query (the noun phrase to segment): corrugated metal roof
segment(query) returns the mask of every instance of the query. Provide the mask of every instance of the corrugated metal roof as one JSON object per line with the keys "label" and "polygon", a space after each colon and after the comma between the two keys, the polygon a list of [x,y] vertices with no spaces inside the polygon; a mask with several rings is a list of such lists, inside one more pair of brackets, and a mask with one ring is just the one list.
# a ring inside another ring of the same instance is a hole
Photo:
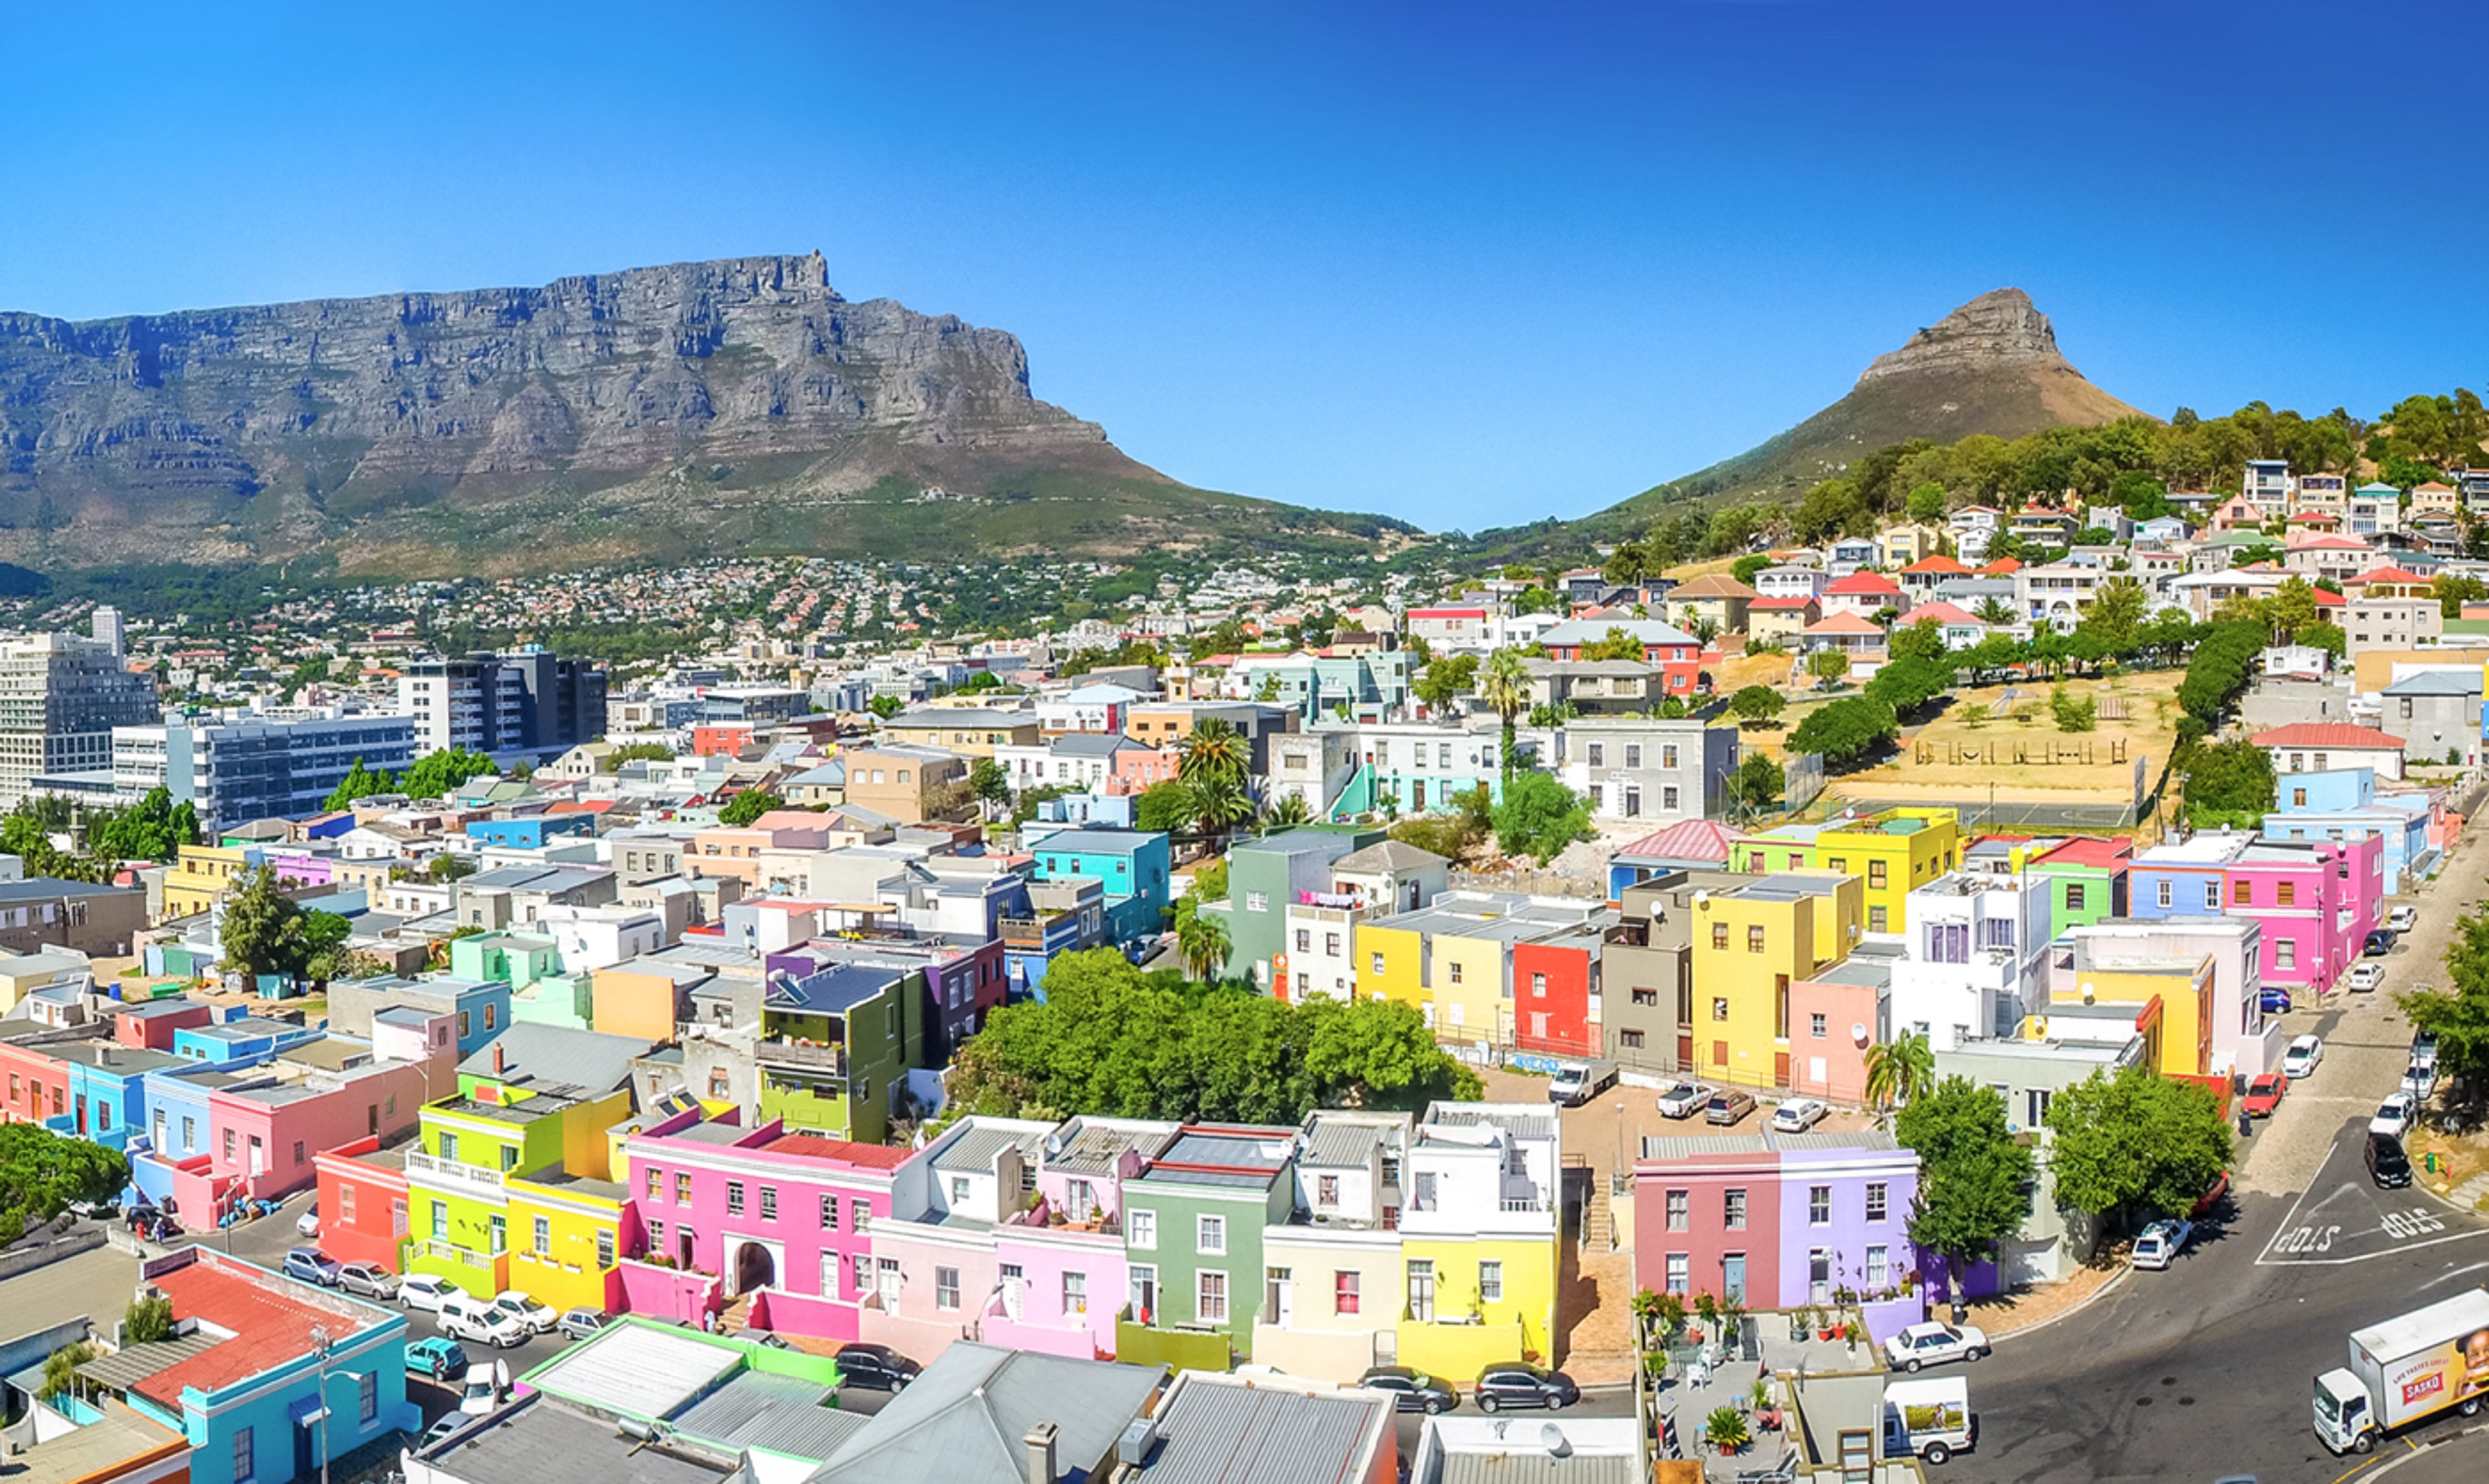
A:
{"label": "corrugated metal roof", "polygon": [[961,1341],[953,1344],[879,1412],[873,1426],[851,1439],[813,1476],[812,1484],[918,1484],[933,1478],[948,1484],[1021,1484],[1026,1471],[1022,1440],[1035,1421],[1052,1421],[1058,1426],[1057,1459],[1067,1470],[1107,1457],[1117,1439],[1165,1379],[1166,1367],[1077,1359]]}
{"label": "corrugated metal roof", "polygon": [[1333,1484],[1361,1477],[1369,1470],[1358,1468],[1391,1418],[1390,1404],[1374,1396],[1303,1394],[1282,1389],[1265,1389],[1222,1379],[1187,1378],[1158,1416],[1160,1441],[1136,1476],[1153,1484]]}
{"label": "corrugated metal roof", "polygon": [[530,1384],[549,1393],[569,1397],[597,1410],[650,1418],[667,1416],[744,1362],[740,1347],[707,1341],[677,1330],[652,1325],[628,1323],[613,1326],[531,1374]]}
{"label": "corrugated metal roof", "polygon": [[116,1353],[92,1358],[76,1367],[78,1376],[117,1391],[128,1391],[137,1384],[223,1342],[223,1337],[204,1331],[197,1332],[165,1341],[132,1344]]}
{"label": "corrugated metal roof", "polygon": [[1004,1150],[1017,1147],[1033,1162],[1043,1144],[1044,1134],[1007,1127],[973,1127],[948,1143],[932,1161],[934,1169],[991,1173],[996,1158]]}
{"label": "corrugated metal roof", "polygon": [[730,1377],[722,1386],[668,1418],[678,1431],[690,1437],[735,1449],[753,1447],[820,1463],[830,1457],[845,1440],[863,1428],[871,1418],[825,1405],[833,1393],[827,1388],[800,1378],[746,1372]]}
{"label": "corrugated metal roof", "polygon": [[1309,1124],[1300,1154],[1301,1164],[1330,1167],[1362,1167],[1385,1139],[1385,1130],[1371,1124],[1326,1117],[1317,1113]]}
{"label": "corrugated metal roof", "polygon": [[1520,1449],[1505,1453],[1452,1453],[1445,1455],[1438,1484],[1634,1484],[1640,1474],[1634,1458],[1620,1454],[1572,1454],[1559,1457],[1539,1449]]}

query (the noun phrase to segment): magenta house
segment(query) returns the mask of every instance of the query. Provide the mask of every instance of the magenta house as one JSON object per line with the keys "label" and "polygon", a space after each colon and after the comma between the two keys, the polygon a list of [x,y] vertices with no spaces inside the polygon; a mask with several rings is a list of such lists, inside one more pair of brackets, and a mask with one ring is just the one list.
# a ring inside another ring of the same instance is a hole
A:
{"label": "magenta house", "polygon": [[770,1328],[843,1341],[860,1337],[860,1312],[873,1278],[873,1230],[890,1214],[893,1179],[909,1151],[788,1132],[774,1121],[750,1129],[719,1121],[633,1136],[624,1142],[625,1183],[645,1234],[646,1251],[677,1266],[718,1275],[729,1298],[764,1293]]}
{"label": "magenta house", "polygon": [[1877,1339],[1926,1316],[1923,1300],[1906,1292],[1923,1264],[1905,1230],[1919,1177],[1918,1156],[1882,1132],[1762,1134],[1646,1138],[1635,1172],[1636,1282],[1652,1291],[1736,1298],[1751,1310],[1785,1310],[1833,1302],[1845,1291],[1857,1296]]}
{"label": "magenta house", "polygon": [[2156,846],[2135,857],[2131,871],[2131,912],[2142,920],[2225,916],[2252,919],[2261,928],[2260,977],[2266,985],[2325,989],[2356,961],[2366,934],[2378,926],[2385,897],[2382,838],[2338,842],[2276,841],[2242,832],[2207,831],[2187,841]]}

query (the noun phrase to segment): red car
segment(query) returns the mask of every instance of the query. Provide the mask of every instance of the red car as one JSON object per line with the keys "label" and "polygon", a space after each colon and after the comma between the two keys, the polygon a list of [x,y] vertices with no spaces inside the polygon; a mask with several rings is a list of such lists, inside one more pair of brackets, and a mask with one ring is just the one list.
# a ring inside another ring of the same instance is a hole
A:
{"label": "red car", "polygon": [[2279,1072],[2270,1072],[2259,1075],[2249,1082],[2243,1103],[2246,1112],[2257,1117],[2268,1117],[2272,1115],[2288,1089],[2288,1079]]}
{"label": "red car", "polygon": [[2217,1207],[2230,1190],[2230,1177],[2228,1172],[2221,1172],[2189,1213],[2189,1219],[2200,1222]]}

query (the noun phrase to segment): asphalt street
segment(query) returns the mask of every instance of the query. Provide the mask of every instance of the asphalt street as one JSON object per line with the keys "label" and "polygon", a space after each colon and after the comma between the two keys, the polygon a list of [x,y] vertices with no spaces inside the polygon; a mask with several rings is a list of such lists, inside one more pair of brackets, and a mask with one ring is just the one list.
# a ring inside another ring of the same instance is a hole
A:
{"label": "asphalt street", "polygon": [[2293,1012],[2284,1028],[2326,1038],[2326,1058],[2244,1146],[2231,1200],[2168,1271],[2135,1272],[2090,1306],[2028,1335],[2002,1338],[1994,1355],[1967,1371],[1982,1434],[1977,1454],[1958,1458],[1946,1470],[1965,1480],[2207,1480],[2243,1472],[2260,1483],[2354,1484],[2388,1475],[2398,1484],[2474,1484],[2489,1475],[2489,1435],[2448,1415],[2389,1440],[2370,1457],[2335,1457],[2316,1439],[2311,1422],[2313,1377],[2345,1361],[2349,1331],[2489,1280],[2489,1220],[2456,1213],[2422,1190],[2381,1191],[2368,1181],[2360,1152],[2367,1120],[2399,1079],[2412,1037],[2391,991],[2441,980],[2454,917],[2473,906],[2482,880],[2477,842],[2468,842],[2421,903],[2421,923],[2389,958],[2387,988]]}

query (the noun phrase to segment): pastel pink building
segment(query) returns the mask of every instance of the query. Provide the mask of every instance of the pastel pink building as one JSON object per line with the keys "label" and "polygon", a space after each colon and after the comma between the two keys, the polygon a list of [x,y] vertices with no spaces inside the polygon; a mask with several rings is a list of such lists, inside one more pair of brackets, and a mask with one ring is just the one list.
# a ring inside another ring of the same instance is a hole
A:
{"label": "pastel pink building", "polygon": [[1886,1040],[1891,973],[1891,957],[1859,953],[1817,977],[1789,985],[1790,1087],[1796,1092],[1840,1102],[1866,1102],[1866,1049]]}
{"label": "pastel pink building", "polygon": [[1055,1126],[1046,1122],[978,1117],[962,1120],[901,1166],[894,1182],[891,1220],[877,1224],[872,1236],[876,1290],[865,1305],[863,1339],[892,1346],[914,1357],[928,1361],[955,1340],[979,1338],[984,1312],[1000,1298],[996,1228],[1028,1209],[1044,1145]]}
{"label": "pastel pink building", "polygon": [[[424,1102],[455,1089],[454,1055],[429,1061],[370,1063],[335,1072],[316,1071],[301,1079],[210,1090],[208,1094],[209,1140],[202,1178],[223,1191],[259,1199],[272,1198],[317,1183],[313,1155],[375,1135],[386,1142],[415,1127]],[[184,1212],[213,1210],[213,1202],[183,1202]]]}
{"label": "pastel pink building", "polygon": [[1136,795],[1160,783],[1177,780],[1181,755],[1179,749],[1169,746],[1156,749],[1141,747],[1125,748],[1114,754],[1103,791],[1109,795]]}
{"label": "pastel pink building", "polygon": [[1135,1176],[1176,1137],[1178,1124],[1083,1117],[1067,1123],[1044,1140],[1036,1181],[1040,1203],[994,1229],[998,1290],[984,1311],[980,1337],[988,1343],[1078,1357],[1111,1358],[1115,1352],[1115,1315],[1130,1286],[1121,1223],[1123,1182]]}
{"label": "pastel pink building", "polygon": [[2136,919],[2225,916],[2250,918],[2262,928],[2260,973],[2265,985],[2320,989],[2331,987],[2358,957],[2366,934],[2380,924],[2385,895],[2382,837],[2341,842],[2276,841],[2241,832],[2204,831],[2184,842],[2165,842],[2136,855],[2130,872],[2130,912]]}
{"label": "pastel pink building", "polygon": [[746,1129],[721,1121],[632,1136],[624,1142],[625,1183],[644,1232],[645,1252],[718,1276],[728,1297],[767,1292],[770,1322],[781,1329],[837,1340],[859,1339],[863,1302],[874,1291],[873,1230],[891,1215],[893,1178],[910,1152],[787,1131],[780,1121]]}

